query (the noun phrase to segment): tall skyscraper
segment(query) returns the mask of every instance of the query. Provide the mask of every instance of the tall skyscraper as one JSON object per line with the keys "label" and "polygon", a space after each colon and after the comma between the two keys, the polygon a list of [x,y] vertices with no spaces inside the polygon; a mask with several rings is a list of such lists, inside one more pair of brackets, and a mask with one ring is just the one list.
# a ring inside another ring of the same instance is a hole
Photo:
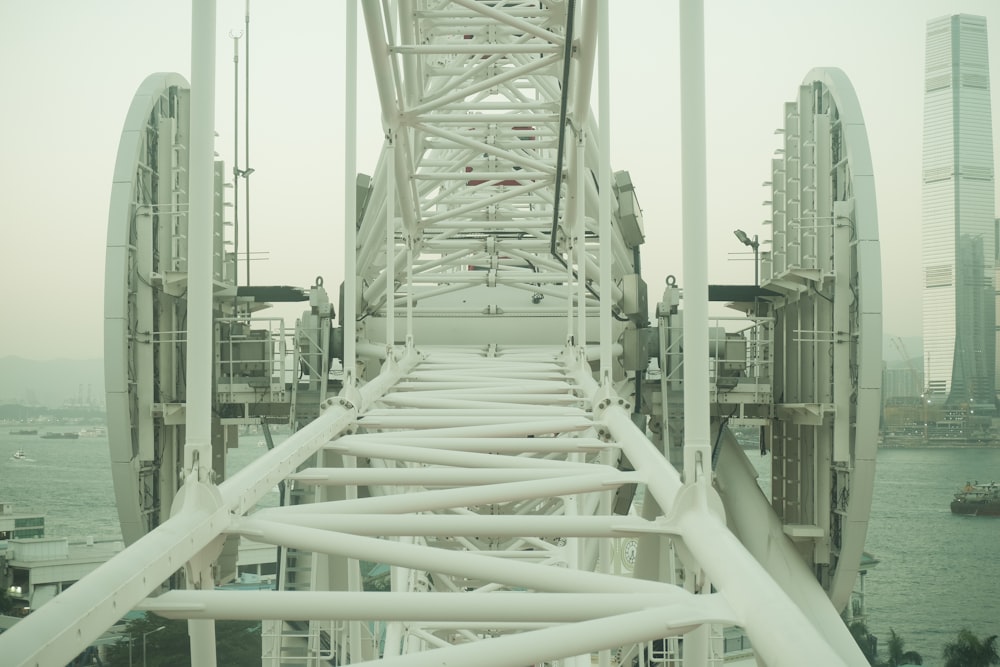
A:
{"label": "tall skyscraper", "polygon": [[949,404],[992,413],[995,404],[996,308],[994,287],[996,256],[993,149],[986,18],[962,14],[929,20],[926,39],[923,177],[923,323],[925,379],[930,393]]}

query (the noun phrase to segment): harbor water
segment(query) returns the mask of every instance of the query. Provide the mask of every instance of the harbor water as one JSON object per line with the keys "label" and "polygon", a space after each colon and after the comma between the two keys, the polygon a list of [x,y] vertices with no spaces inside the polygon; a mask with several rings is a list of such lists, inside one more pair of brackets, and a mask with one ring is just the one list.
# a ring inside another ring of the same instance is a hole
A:
{"label": "harbor water", "polygon": [[[1000,633],[1000,571],[997,566],[1000,549],[1000,517],[976,517],[952,515],[949,502],[967,481],[1000,481],[1000,447],[927,447],[923,448],[881,448],[877,453],[876,480],[865,550],[879,561],[865,576],[865,599],[869,630],[879,638],[880,656],[884,660],[891,628],[905,641],[905,649],[921,653],[925,667],[942,667],[942,646],[953,640],[960,629],[967,628],[981,638]],[[747,451],[762,479],[769,475],[768,457]]]}
{"label": "harbor water", "polygon": [[876,483],[866,549],[881,561],[865,578],[870,629],[880,637],[880,645],[886,645],[891,627],[904,638],[907,650],[917,650],[924,658],[924,664],[933,667],[943,665],[941,654],[944,643],[954,640],[958,629],[967,628],[983,639],[1000,633],[1000,517],[977,517],[953,515],[950,510],[950,499],[968,481],[1000,480],[1000,448],[888,448],[880,450],[877,457]]}
{"label": "harbor water", "polygon": [[[967,481],[1000,481],[1000,448],[883,448],[878,454],[875,492],[866,548],[880,562],[865,577],[869,629],[878,636],[884,650],[892,627],[905,641],[906,649],[920,652],[929,667],[942,666],[941,649],[963,626],[983,638],[1000,632],[1000,519],[954,516],[948,507],[953,494]],[[44,440],[32,435],[12,435],[7,427],[0,428],[0,502],[46,513],[46,535],[120,539],[106,437],[82,437],[77,440]],[[265,453],[259,435],[241,436],[240,447],[229,452],[234,469]],[[748,454],[765,480],[768,475],[768,460],[749,450]],[[9,457],[22,448],[29,460],[15,461]]]}

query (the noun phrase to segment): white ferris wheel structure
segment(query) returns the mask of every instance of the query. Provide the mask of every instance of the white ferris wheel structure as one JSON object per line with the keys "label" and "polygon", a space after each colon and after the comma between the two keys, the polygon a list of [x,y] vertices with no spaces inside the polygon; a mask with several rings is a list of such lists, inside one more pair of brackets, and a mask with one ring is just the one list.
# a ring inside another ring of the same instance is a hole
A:
{"label": "white ferris wheel structure", "polygon": [[[881,376],[881,276],[873,176],[861,109],[848,79],[837,69],[811,70],[784,109],[783,152],[773,160],[771,248],[760,257],[760,285],[709,288],[707,274],[703,33],[700,1],[681,0],[683,221],[673,223],[684,244],[683,286],[672,282],[649,303],[639,261],[645,229],[630,175],[611,166],[607,0],[365,0],[345,3],[347,90],[344,284],[330,296],[320,280],[307,290],[308,308],[292,332],[264,315],[263,304],[280,296],[236,284],[235,259],[225,252],[222,214],[227,172],[213,154],[215,2],[193,2],[192,77],[156,73],[141,84],[126,118],[114,178],[108,234],[105,321],[109,429],[116,496],[127,549],[0,636],[5,665],[64,665],[132,609],[188,621],[193,665],[215,665],[215,619],[261,619],[264,665],[505,666],[722,665],[722,628],[740,628],[762,666],[866,665],[841,617],[857,578],[871,504]],[[386,139],[373,175],[357,175],[355,138],[359,52],[372,63]],[[234,578],[240,542],[273,544],[277,569],[274,591],[234,591],[219,587]],[[234,475],[224,462],[242,425],[290,422],[295,432]],[[730,425],[754,427],[772,460],[772,496],[766,499]],[[733,321],[709,321],[708,298],[732,304]],[[387,569],[387,590],[369,590],[366,574],[374,563]],[[282,489],[277,507],[258,506],[274,487]],[[362,20],[368,49],[352,41]]]}

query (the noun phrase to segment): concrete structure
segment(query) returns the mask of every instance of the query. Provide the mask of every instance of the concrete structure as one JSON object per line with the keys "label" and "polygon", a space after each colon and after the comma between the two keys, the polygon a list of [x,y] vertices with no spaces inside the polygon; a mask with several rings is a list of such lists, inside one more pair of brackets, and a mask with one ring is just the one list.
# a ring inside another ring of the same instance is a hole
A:
{"label": "concrete structure", "polygon": [[994,292],[995,236],[994,170],[986,23],[985,18],[961,14],[939,18],[928,22],[925,82],[923,193],[923,320],[925,376],[930,392],[944,398],[949,405],[993,412],[995,397],[995,296]]}
{"label": "concrete structure", "polygon": [[44,514],[32,511],[24,511],[9,503],[0,502],[0,542],[18,538],[41,537],[44,533]]}
{"label": "concrete structure", "polygon": [[84,541],[71,541],[64,537],[38,537],[26,539],[14,539],[7,542],[5,548],[0,549],[0,562],[4,574],[0,578],[16,604],[23,609],[22,613],[39,608],[122,550],[124,545],[120,540],[100,541],[88,538]]}
{"label": "concrete structure", "polygon": [[7,590],[20,614],[38,608],[122,550],[123,544],[120,540],[108,541],[96,541],[92,538],[72,542],[66,537],[45,537],[45,514],[20,508],[8,503],[0,503],[0,587]]}

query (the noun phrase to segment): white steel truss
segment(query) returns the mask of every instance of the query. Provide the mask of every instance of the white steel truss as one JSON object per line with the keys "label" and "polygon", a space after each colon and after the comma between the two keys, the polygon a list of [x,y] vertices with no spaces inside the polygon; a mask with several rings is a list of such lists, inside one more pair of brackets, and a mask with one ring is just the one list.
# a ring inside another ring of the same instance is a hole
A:
{"label": "white steel truss", "polygon": [[[621,233],[608,234],[611,272],[606,286],[600,283],[599,174],[596,128],[589,111],[597,21],[596,4],[583,7],[569,47],[565,33],[575,24],[565,4],[504,3],[500,6],[471,1],[450,3],[400,3],[398,13],[384,13],[379,3],[363,3],[387,141],[360,219],[358,235],[358,313],[370,339],[397,343],[407,336],[396,328],[394,311],[412,303],[418,307],[416,328],[435,331],[434,342],[446,342],[431,318],[469,318],[458,342],[498,342],[496,326],[480,334],[474,319],[501,313],[510,321],[526,317],[531,336],[505,334],[515,342],[561,344],[574,336],[581,344],[598,338],[596,329],[587,333],[584,322],[598,311],[601,293],[607,300],[608,315],[622,313],[622,275],[635,273],[633,251]],[[617,189],[609,174],[603,174],[604,197],[610,203]],[[571,327],[574,307],[579,326]]]}
{"label": "white steel truss", "polygon": [[[206,466],[207,443],[188,441],[181,451],[174,425],[161,418],[156,439],[135,424],[150,396],[118,387],[123,502],[134,544],[0,637],[0,655],[15,665],[65,664],[131,609],[190,620],[193,665],[215,665],[213,619],[264,619],[264,665],[497,665],[715,665],[723,662],[714,627],[737,626],[747,633],[762,664],[778,666],[866,664],[837,611],[864,539],[871,466],[857,430],[871,427],[866,412],[850,408],[858,378],[845,371],[865,362],[877,304],[843,310],[853,292],[879,290],[878,277],[857,280],[878,259],[872,201],[845,189],[830,207],[866,245],[832,231],[835,248],[817,274],[768,269],[775,307],[759,320],[784,332],[780,345],[802,335],[803,311],[782,307],[795,302],[821,320],[843,318],[845,352],[830,354],[832,394],[821,402],[790,393],[776,410],[767,383],[804,386],[784,365],[781,378],[754,375],[754,415],[786,440],[806,432],[800,447],[782,446],[782,461],[798,470],[819,458],[829,464],[795,480],[819,489],[832,470],[838,489],[856,489],[856,503],[810,508],[808,519],[774,514],[718,411],[711,420],[715,446],[685,441],[675,397],[681,346],[667,331],[678,304],[661,304],[660,319],[660,432],[652,439],[632,401],[643,372],[625,361],[628,337],[648,327],[636,264],[642,229],[627,173],[610,171],[607,76],[608,1],[362,0],[386,136],[377,171],[348,196],[347,251],[343,329],[344,384],[338,395],[327,395],[325,301],[315,287],[308,366],[320,369],[319,416],[235,475],[217,484]],[[131,363],[152,364],[134,335],[134,320],[159,298],[133,285],[153,269],[130,235],[119,250],[126,289],[110,326],[126,348],[121,385]],[[278,591],[221,592],[225,543],[238,536],[278,547]],[[861,177],[868,150],[849,84],[832,74],[816,96],[820,115],[833,109],[851,122],[852,163],[837,162],[838,178]],[[142,124],[151,116],[170,134],[187,114],[148,114],[162,99],[187,98],[182,79],[149,81],[135,115]],[[166,474],[183,469],[185,482],[160,494],[151,520],[136,499],[152,463],[165,461]],[[363,575],[374,564],[387,567],[388,592],[367,590]],[[815,291],[831,290],[828,313],[792,280],[813,281]],[[286,489],[281,506],[257,510],[257,502],[279,483]],[[684,363],[687,378],[709,376],[707,354]],[[130,216],[140,194],[129,180],[121,203]],[[841,541],[831,548],[832,511],[842,516]],[[589,110],[596,68],[600,106],[596,121]],[[805,526],[822,537],[793,543]],[[354,3],[349,3],[347,33],[353,35]],[[816,565],[829,566],[825,580],[817,580]],[[157,201],[178,201],[167,187]],[[181,319],[172,300],[170,322]]]}

